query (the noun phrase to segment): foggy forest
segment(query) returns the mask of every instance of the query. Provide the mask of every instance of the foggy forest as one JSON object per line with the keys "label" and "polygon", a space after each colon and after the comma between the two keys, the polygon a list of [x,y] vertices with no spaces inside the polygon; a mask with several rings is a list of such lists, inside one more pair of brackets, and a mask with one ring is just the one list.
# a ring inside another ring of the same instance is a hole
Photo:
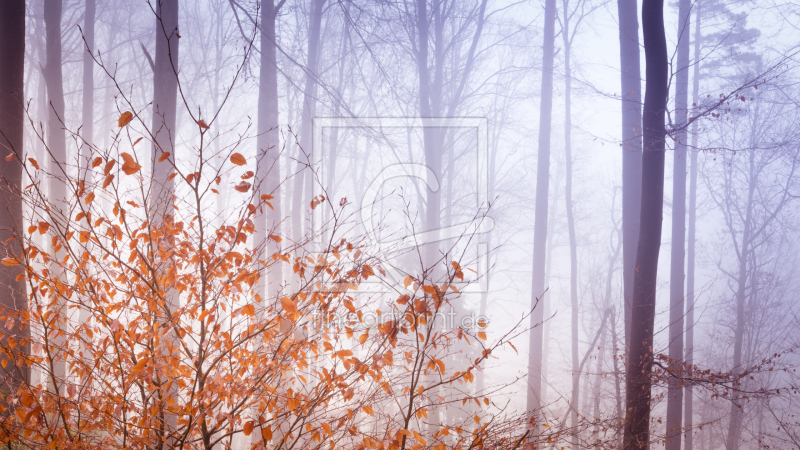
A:
{"label": "foggy forest", "polygon": [[490,449],[719,450],[800,449],[800,63],[800,2],[787,0],[0,0],[0,447],[5,449],[408,450]]}

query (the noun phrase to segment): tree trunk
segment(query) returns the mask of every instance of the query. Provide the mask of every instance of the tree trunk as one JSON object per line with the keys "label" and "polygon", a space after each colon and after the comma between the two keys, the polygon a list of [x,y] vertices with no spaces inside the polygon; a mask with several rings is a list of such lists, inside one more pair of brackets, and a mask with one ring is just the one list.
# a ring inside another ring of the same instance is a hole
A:
{"label": "tree trunk", "polygon": [[[741,249],[739,254],[736,299],[736,325],[734,339],[733,368],[734,373],[742,369],[742,354],[745,320],[745,304],[747,292],[748,263],[750,257],[752,238],[754,200],[757,181],[755,162],[754,139],[751,138],[751,148],[749,158],[748,196],[743,227]],[[741,396],[738,392],[733,392],[730,408],[730,419],[726,443],[726,450],[734,450],[738,448],[739,435],[741,426],[743,406]],[[755,133],[757,119],[753,121],[751,135]]]}
{"label": "tree trunk", "polygon": [[83,103],[81,137],[83,141],[81,148],[81,154],[80,163],[85,171],[85,176],[91,172],[85,169],[90,168],[91,152],[91,146],[93,142],[94,118],[94,79],[93,75],[94,65],[92,54],[94,52],[95,30],[96,0],[86,0],[85,4],[84,23],[83,31],[85,43],[83,55]]}
{"label": "tree trunk", "polygon": [[[45,76],[50,103],[47,118],[47,145],[50,156],[49,196],[51,220],[66,224],[70,219],[68,208],[66,183],[67,169],[66,142],[63,122],[65,108],[62,75],[62,55],[61,32],[62,0],[44,0],[44,16],[46,31],[46,59]],[[62,349],[65,345],[66,329],[65,333],[54,338],[52,344],[55,350],[53,373],[49,374],[48,386],[54,391],[61,391],[65,381],[66,367],[65,354]],[[62,279],[67,275],[56,261],[62,261],[67,252],[64,246],[57,252],[51,252],[54,256],[50,272]],[[55,313],[62,315],[59,325],[63,330],[67,322],[66,298],[58,298]]]}
{"label": "tree trunk", "polygon": [[527,415],[537,415],[540,408],[542,379],[541,374],[543,339],[543,327],[539,326],[543,319],[543,307],[537,305],[537,299],[541,298],[545,290],[544,281],[548,210],[551,122],[553,91],[554,35],[556,8],[555,0],[545,0],[543,59],[537,165],[536,195],[532,275],[531,307],[535,308],[530,317],[529,354],[528,369]]}
{"label": "tree trunk", "polygon": [[625,346],[629,348],[634,271],[639,236],[642,180],[642,145],[641,136],[642,122],[639,26],[636,0],[618,0],[618,15],[620,51],[622,114],[622,140],[623,154],[622,183],[623,275],[625,331]]}
{"label": "tree trunk", "polygon": [[316,111],[317,85],[317,78],[322,14],[324,5],[326,0],[310,0],[310,12],[308,38],[308,58],[305,70],[306,74],[301,122],[300,149],[298,155],[297,172],[295,176],[293,198],[292,204],[289,208],[291,212],[293,240],[298,243],[302,240],[303,230],[304,205],[311,200],[312,175],[306,166],[305,154],[311,154],[312,136],[312,122]]}
{"label": "tree trunk", "polygon": [[[151,221],[155,227],[160,227],[172,217],[175,191],[174,181],[168,179],[176,160],[174,143],[177,139],[177,103],[179,51],[178,27],[179,21],[179,0],[159,0],[157,4],[155,31],[156,48],[153,75],[154,83],[152,127],[151,132],[155,137],[151,152],[152,174],[150,196],[150,209],[154,217]],[[167,307],[168,311],[159,311],[166,326],[171,327],[170,319],[171,313],[179,307],[179,294],[172,286],[165,286]],[[171,446],[174,441],[172,434],[177,427],[177,415],[169,412],[165,417],[164,429],[159,446]],[[177,400],[178,393],[176,384],[172,383],[169,391],[161,394],[162,398],[169,396]],[[172,341],[172,346],[176,346],[178,337],[171,330],[168,339]],[[158,162],[159,157],[166,152],[170,153],[167,161]],[[165,348],[163,356],[167,359],[173,358]]]}
{"label": "tree trunk", "polygon": [[[692,137],[691,146],[689,150],[691,163],[690,168],[687,257],[686,299],[685,362],[690,368],[693,363],[693,342],[694,320],[695,286],[695,261],[697,178],[698,142],[697,122],[692,123]],[[693,107],[696,108],[699,98],[700,54],[701,31],[700,24],[702,3],[698,1],[695,5],[695,30],[693,82]],[[685,450],[693,450],[693,401],[692,384],[688,383],[685,388],[684,415],[685,427],[688,431],[685,436]]]}
{"label": "tree trunk", "polygon": [[[92,56],[94,49],[95,19],[96,11],[96,0],[86,0],[85,7],[83,32],[85,43],[83,55],[83,102],[81,135],[82,141],[80,150],[79,167],[79,178],[84,180],[87,186],[92,186],[91,156],[93,139],[94,119],[94,79],[93,75],[94,63]],[[84,326],[90,319],[89,305],[81,302],[77,326]],[[90,349],[88,345],[82,344],[80,351],[83,362],[90,365]],[[82,338],[88,342],[89,337],[82,331]],[[85,384],[82,389],[86,388]],[[88,270],[92,270],[91,266]]]}
{"label": "tree trunk", "polygon": [[624,450],[644,450],[649,448],[650,403],[651,399],[653,352],[653,335],[657,278],[657,266],[661,240],[663,205],[665,146],[665,112],[668,93],[668,60],[663,15],[663,0],[644,0],[642,11],[643,32],[646,62],[646,88],[643,115],[642,195],[639,240],[636,262],[632,303],[630,348],[628,370],[626,374],[626,417],[624,443]]}
{"label": "tree trunk", "polygon": [[[25,45],[25,2],[20,0],[0,2],[0,65],[0,147],[3,157],[13,153],[15,160],[1,162],[0,169],[0,206],[4,212],[0,216],[0,259],[8,257],[19,258],[22,254],[23,204],[21,195],[23,172],[24,97],[23,88]],[[20,266],[2,266],[0,268],[0,285],[4,289],[0,299],[0,307],[4,315],[25,313],[28,309],[28,302],[25,280],[17,280],[17,276],[24,273]],[[14,358],[6,372],[12,375],[3,379],[0,388],[3,394],[0,400],[4,406],[9,407],[5,401],[8,393],[13,392],[21,385],[29,382],[30,372],[27,366],[14,364],[22,358]],[[29,353],[29,331],[20,327],[20,321],[16,320],[1,342],[5,348],[7,337],[15,337],[20,344],[19,355],[24,356]]]}
{"label": "tree trunk", "polygon": [[[691,0],[679,0],[679,9],[676,88],[674,119],[675,126],[679,128],[675,136],[675,148],[673,154],[673,193],[670,286],[669,356],[676,370],[680,370],[683,360],[684,300],[684,276],[686,228],[686,147],[688,111],[689,47],[691,13]],[[666,419],[665,450],[680,450],[682,430],[681,426],[683,390],[682,383],[676,378],[670,377],[668,384],[667,413]]]}
{"label": "tree trunk", "polygon": [[[276,24],[278,11],[281,6],[276,7],[274,0],[265,0],[261,7],[261,32],[260,47],[261,51],[258,108],[257,139],[257,164],[255,185],[259,189],[258,199],[265,195],[274,197],[269,200],[274,210],[263,204],[256,217],[256,231],[254,237],[254,247],[259,253],[258,260],[263,261],[271,261],[271,255],[280,251],[279,243],[269,238],[269,234],[279,234],[282,213],[280,191],[280,167],[278,85],[276,36]],[[277,303],[282,280],[280,264],[271,267],[259,278],[256,293],[259,297],[256,301],[265,303],[265,308]],[[262,440],[260,432],[253,434],[252,443],[256,444]],[[286,434],[281,426],[276,432],[275,439],[280,439]]]}
{"label": "tree trunk", "polygon": [[566,169],[565,180],[565,201],[569,241],[570,265],[570,294],[571,316],[571,349],[573,386],[572,401],[576,411],[570,415],[570,426],[575,432],[572,439],[572,448],[578,448],[578,435],[576,431],[578,424],[578,415],[577,404],[580,394],[579,374],[578,369],[579,363],[579,311],[577,287],[578,270],[577,249],[574,215],[572,201],[572,185],[573,165],[571,143],[571,49],[569,21],[568,0],[562,1],[564,15],[562,21],[563,27],[561,33],[564,47],[565,83],[565,160]]}
{"label": "tree trunk", "polygon": [[[178,0],[159,0],[156,11],[157,17],[155,30],[156,36],[156,48],[154,66],[154,82],[152,132],[155,138],[151,156],[152,166],[151,208],[155,212],[157,220],[153,224],[159,224],[166,214],[171,214],[173,207],[174,181],[167,181],[175,161],[174,145],[177,130],[176,123],[177,97],[178,79],[176,74],[178,65],[179,39],[176,34],[178,25],[179,9]],[[163,152],[170,152],[169,161],[157,162]]]}

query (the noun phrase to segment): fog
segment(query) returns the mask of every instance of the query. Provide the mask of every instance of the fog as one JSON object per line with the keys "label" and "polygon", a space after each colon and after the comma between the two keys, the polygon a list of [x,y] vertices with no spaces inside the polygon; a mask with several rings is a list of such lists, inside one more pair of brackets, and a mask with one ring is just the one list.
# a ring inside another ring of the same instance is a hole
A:
{"label": "fog", "polygon": [[713,450],[800,449],[798,378],[800,211],[800,4],[775,0],[601,0],[26,0],[1,0],[0,5],[0,143],[2,155],[2,303],[3,393],[0,439],[9,448],[323,448],[528,448]]}

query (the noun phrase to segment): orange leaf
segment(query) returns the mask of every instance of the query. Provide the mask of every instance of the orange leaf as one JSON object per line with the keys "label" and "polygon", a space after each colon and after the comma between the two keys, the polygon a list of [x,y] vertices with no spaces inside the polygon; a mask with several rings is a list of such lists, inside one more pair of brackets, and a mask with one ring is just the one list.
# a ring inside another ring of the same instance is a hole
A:
{"label": "orange leaf", "polygon": [[210,129],[210,126],[202,119],[201,119],[197,121],[198,126],[202,129]]}
{"label": "orange leaf", "polygon": [[245,180],[253,177],[254,176],[254,172],[252,171],[248,171],[240,177]]}
{"label": "orange leaf", "polygon": [[104,175],[108,175],[112,169],[115,163],[115,160],[112,159],[107,162],[104,168]]}
{"label": "orange leaf", "polygon": [[33,166],[38,170],[40,169],[40,168],[36,160],[32,158],[28,158],[28,159]]}
{"label": "orange leaf", "polygon": [[111,183],[114,178],[114,175],[112,174],[110,175],[108,175],[105,179],[102,186],[103,189],[107,188]]}
{"label": "orange leaf", "polygon": [[235,153],[231,155],[230,160],[233,163],[240,166],[245,165],[247,162],[244,156],[239,153]]}
{"label": "orange leaf", "polygon": [[363,407],[363,410],[369,415],[374,417],[374,413],[371,406],[368,405],[368,406]]}
{"label": "orange leaf", "polygon": [[272,234],[270,234],[269,237],[271,239],[278,243],[279,243],[283,240],[282,239],[280,236]]}
{"label": "orange leaf", "polygon": [[144,137],[140,137],[135,140],[135,141],[132,145],[134,146],[140,142],[143,138]]}
{"label": "orange leaf", "polygon": [[240,192],[245,193],[250,189],[251,185],[251,184],[244,181],[243,181],[234,187],[235,189],[236,190]]}
{"label": "orange leaf", "polygon": [[45,222],[39,222],[38,224],[38,228],[40,235],[42,235],[46,233],[49,229],[50,227],[49,223]]}
{"label": "orange leaf", "polygon": [[91,203],[94,199],[95,198],[95,194],[92,192],[90,192],[85,198],[84,200],[86,204],[87,204]]}
{"label": "orange leaf", "polygon": [[243,431],[246,436],[249,436],[252,432],[255,426],[255,422],[253,421],[250,421],[246,422],[243,428]]}
{"label": "orange leaf", "polygon": [[249,304],[242,307],[242,313],[251,317],[255,316],[255,308],[253,304]]}
{"label": "orange leaf", "polygon": [[296,312],[297,310],[296,305],[292,300],[287,297],[282,297],[281,300],[281,304],[284,310],[291,313],[292,312]]}
{"label": "orange leaf", "polygon": [[92,168],[94,168],[102,164],[103,159],[100,157],[96,157],[92,162]]}
{"label": "orange leaf", "polygon": [[269,442],[272,438],[273,434],[271,428],[271,426],[268,426],[263,428],[262,429],[261,431],[263,440]]}
{"label": "orange leaf", "polygon": [[13,161],[15,157],[15,154],[11,153],[4,159],[7,161]]}
{"label": "orange leaf", "polygon": [[133,120],[133,114],[129,111],[124,111],[120,116],[118,120],[118,127],[123,127],[129,123]]}
{"label": "orange leaf", "polygon": [[335,353],[335,356],[339,357],[341,359],[348,357],[353,355],[353,351],[349,350],[344,349],[346,350],[341,350]]}
{"label": "orange leaf", "polygon": [[170,157],[171,153],[169,152],[163,152],[159,158],[158,157],[158,162],[162,162],[166,160]]}
{"label": "orange leaf", "polygon": [[477,334],[480,339],[485,340],[487,339],[487,337],[486,333],[481,331]]}
{"label": "orange leaf", "polygon": [[6,266],[16,266],[18,263],[19,262],[15,259],[6,257],[2,259],[2,264]]}

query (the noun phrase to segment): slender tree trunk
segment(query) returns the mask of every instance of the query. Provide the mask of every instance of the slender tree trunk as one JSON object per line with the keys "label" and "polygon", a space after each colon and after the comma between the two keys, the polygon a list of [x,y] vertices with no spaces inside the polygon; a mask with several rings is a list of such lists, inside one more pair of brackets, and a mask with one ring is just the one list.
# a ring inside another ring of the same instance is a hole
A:
{"label": "slender tree trunk", "polygon": [[[673,154],[673,193],[670,281],[670,293],[669,356],[674,365],[674,370],[680,370],[683,360],[684,303],[686,219],[686,143],[687,133],[685,128],[688,120],[689,42],[691,31],[691,0],[679,0],[679,11],[676,87],[674,122],[679,129],[675,136],[675,148]],[[683,385],[677,378],[670,377],[668,384],[667,413],[666,419],[665,450],[680,450],[682,431],[681,421],[682,413]]]}
{"label": "slender tree trunk", "polygon": [[[3,212],[0,216],[0,258],[18,258],[22,256],[23,206],[21,194],[23,174],[23,167],[24,103],[23,87],[25,46],[25,1],[19,0],[0,3],[0,68],[0,153],[3,158],[13,153],[14,160],[0,162],[0,207]],[[0,297],[0,309],[3,315],[24,314],[29,310],[25,280],[18,280],[17,276],[24,273],[20,266],[2,266],[0,268],[0,286],[2,290]],[[21,385],[29,382],[30,370],[27,366],[15,364],[22,358],[14,358],[5,370],[10,376],[3,378],[0,384],[1,402],[8,409],[5,399]],[[0,342],[6,348],[6,338],[13,337],[20,343],[19,354],[23,357],[29,353],[29,331],[20,327],[20,319],[15,321]]]}
{"label": "slender tree trunk", "polygon": [[[94,45],[96,5],[96,0],[86,0],[85,7],[83,32],[85,44],[83,55],[83,100],[81,137],[83,141],[80,148],[79,169],[79,178],[84,180],[86,186],[92,186],[92,173],[90,169],[93,140],[94,120],[94,79],[93,75],[94,63],[92,56]],[[81,302],[77,326],[81,327],[85,326],[90,318],[89,300],[88,296]],[[82,344],[80,349],[81,357],[86,365],[91,363],[89,345]],[[82,338],[86,343],[91,338],[82,330]],[[81,389],[86,389],[86,384]],[[89,380],[82,380],[84,383]],[[91,266],[88,270],[92,270]]]}
{"label": "slender tree trunk", "polygon": [[[578,368],[580,364],[579,357],[579,310],[577,288],[578,269],[577,250],[574,215],[572,201],[572,186],[573,164],[571,141],[571,51],[568,4],[568,0],[562,0],[564,13],[562,21],[563,27],[561,34],[563,39],[565,66],[565,156],[566,171],[565,201],[569,241],[570,263],[570,294],[571,316],[571,347],[573,387],[572,399],[575,410],[570,416],[570,425],[573,430],[577,429],[579,415],[576,402],[578,402],[580,395],[580,384]],[[573,449],[578,447],[578,435],[576,431],[572,439]]]}
{"label": "slender tree trunk", "polygon": [[[697,179],[698,137],[697,123],[693,121],[692,128],[691,146],[689,150],[690,158],[690,174],[687,249],[687,284],[686,301],[685,362],[690,368],[693,364],[693,343],[694,321],[695,287],[695,260]],[[699,1],[695,3],[695,31],[693,81],[693,108],[699,101],[700,56],[701,31],[700,25],[702,3]],[[685,388],[684,415],[685,428],[689,431],[685,434],[685,450],[693,450],[693,401],[692,384],[688,383]]]}
{"label": "slender tree trunk", "polygon": [[637,252],[632,303],[630,348],[628,368],[626,375],[626,417],[624,443],[624,450],[644,450],[649,448],[649,429],[650,423],[653,352],[653,339],[658,259],[661,243],[663,204],[665,148],[665,113],[668,94],[668,60],[663,15],[663,0],[643,0],[642,18],[646,65],[646,88],[643,115],[642,196],[639,241]]}
{"label": "slender tree trunk", "polygon": [[[266,0],[262,5],[261,55],[258,109],[258,155],[257,182],[260,187],[260,195],[268,195],[273,197],[270,201],[275,211],[265,206],[264,214],[259,216],[256,237],[257,245],[266,245],[265,258],[280,250],[275,240],[266,238],[272,229],[279,231],[281,216],[280,194],[279,189],[281,177],[280,165],[277,53],[276,46],[276,24],[278,11],[273,0]],[[272,302],[281,282],[280,270],[271,270],[268,279],[269,286],[266,292],[259,292]]]}
{"label": "slender tree trunk", "polygon": [[[613,367],[615,382],[615,395],[616,415],[619,421],[623,419],[623,401],[621,389],[621,377],[622,373],[620,367],[620,354],[618,346],[619,341],[615,320],[611,320],[611,325],[612,339],[614,344]],[[619,428],[617,430],[617,448],[622,448],[623,440],[623,430]]]}
{"label": "slender tree trunk", "polygon": [[[261,6],[261,32],[260,45],[261,51],[258,108],[257,139],[257,165],[255,185],[259,190],[258,197],[271,196],[268,200],[274,210],[263,203],[256,217],[256,231],[254,237],[254,247],[258,253],[260,261],[271,261],[271,255],[281,251],[277,241],[268,237],[272,233],[279,234],[281,220],[280,171],[278,84],[276,34],[276,24],[278,11],[283,2],[276,8],[274,0],[265,0]],[[280,265],[274,265],[259,278],[256,301],[265,303],[264,308],[277,304],[282,280]],[[274,435],[277,440],[285,436],[285,431],[282,426]],[[261,432],[253,433],[253,445],[262,440]]]}
{"label": "slender tree trunk", "polygon": [[[156,47],[153,76],[154,80],[152,130],[154,140],[151,152],[152,174],[150,193],[150,210],[154,216],[151,220],[154,227],[160,227],[170,220],[173,212],[175,188],[174,181],[168,179],[176,160],[175,149],[175,142],[177,138],[177,103],[179,51],[178,27],[179,21],[179,0],[159,0],[156,9],[155,37]],[[173,286],[165,286],[167,311],[160,311],[166,326],[171,327],[170,316],[179,306],[179,294]],[[171,446],[174,441],[172,434],[177,429],[177,414],[167,412],[159,446]],[[170,397],[176,399],[178,395],[177,386],[174,382],[169,391],[161,394],[162,398]],[[166,346],[176,346],[178,337],[171,330],[168,339],[172,342]],[[168,349],[164,349],[164,358],[171,360],[172,356]],[[163,153],[169,153],[168,160],[157,162]]]}
{"label": "slender tree trunk", "polygon": [[310,172],[306,167],[305,154],[310,154],[312,142],[312,123],[316,110],[318,59],[319,59],[321,24],[323,9],[326,0],[310,0],[310,15],[308,35],[308,58],[306,66],[306,72],[301,123],[300,148],[297,165],[299,174],[295,175],[293,198],[291,208],[293,240],[298,243],[302,240],[303,230],[304,205],[310,202],[312,179]]}
{"label": "slender tree trunk", "polygon": [[[549,349],[551,325],[551,321],[545,320],[551,316],[552,292],[546,291],[540,299],[543,317],[545,321],[543,325],[542,350],[541,376],[543,380],[547,379],[549,367]],[[552,257],[554,246],[554,232],[547,235],[545,271],[545,285],[549,286],[552,272]],[[558,191],[556,191],[551,199],[553,207],[549,208],[548,229],[554,230],[558,206]],[[540,400],[541,404],[547,404],[548,384],[543,382],[541,386]],[[557,169],[555,180],[555,185],[558,186],[560,182]]]}
{"label": "slender tree trunk", "polygon": [[[176,73],[178,65],[179,49],[177,33],[179,10],[179,0],[158,0],[155,33],[156,48],[154,66],[154,83],[152,129],[155,138],[151,158],[153,166],[151,200],[157,219],[154,224],[160,223],[173,209],[174,181],[167,180],[176,159],[174,148],[176,137],[177,97],[178,79]],[[163,152],[170,152],[169,161],[157,162]]]}
{"label": "slender tree trunk", "polygon": [[543,58],[537,167],[535,217],[532,275],[531,307],[535,308],[530,317],[529,351],[528,370],[527,414],[537,417],[541,404],[542,379],[541,375],[543,339],[543,327],[538,325],[543,321],[543,307],[537,304],[537,299],[541,298],[545,291],[544,284],[548,210],[551,122],[553,91],[553,77],[556,4],[554,0],[546,0],[545,4]]}
{"label": "slender tree trunk", "polygon": [[94,118],[94,79],[93,75],[94,63],[92,56],[95,44],[95,28],[96,0],[86,0],[85,4],[84,23],[83,32],[85,44],[83,55],[83,103],[81,137],[83,141],[81,148],[80,163],[85,172],[85,176],[91,172],[85,169],[89,168],[91,157],[91,146],[93,142]]}
{"label": "slender tree trunk", "polygon": [[622,114],[622,143],[623,153],[622,181],[623,275],[625,331],[625,346],[629,348],[634,271],[639,236],[642,180],[642,127],[639,25],[636,0],[618,0],[618,15],[620,51]]}
{"label": "slender tree trunk", "polygon": [[595,423],[592,436],[595,443],[595,448],[600,448],[601,416],[601,398],[604,359],[605,359],[607,333],[605,329],[602,332],[600,340],[599,349],[593,390],[594,400],[593,419]]}
{"label": "slender tree trunk", "polygon": [[[50,103],[48,111],[47,126],[47,145],[50,156],[49,196],[50,218],[64,224],[68,223],[70,219],[68,210],[66,181],[67,169],[66,141],[63,122],[65,107],[63,90],[61,28],[62,0],[44,0],[44,16],[46,32],[46,59],[45,76]],[[65,380],[66,368],[65,339],[67,322],[66,298],[59,298],[56,303],[56,313],[61,315],[59,326],[65,333],[54,338],[52,343],[55,349],[53,367],[48,384],[53,391],[61,391]],[[58,252],[51,252],[55,256],[51,265],[51,272],[61,278],[67,276],[57,261],[62,261],[67,252],[63,245]]]}
{"label": "slender tree trunk", "polygon": [[[743,341],[745,322],[745,306],[747,291],[748,265],[751,251],[753,212],[755,189],[757,182],[757,177],[755,165],[755,159],[756,151],[751,148],[749,158],[748,197],[742,235],[741,250],[739,254],[738,275],[736,297],[736,325],[734,338],[733,371],[735,373],[741,370]],[[730,419],[726,441],[726,450],[737,450],[740,432],[742,424],[743,407],[741,396],[738,392],[733,392],[730,408]],[[751,126],[755,129],[756,123]]]}

